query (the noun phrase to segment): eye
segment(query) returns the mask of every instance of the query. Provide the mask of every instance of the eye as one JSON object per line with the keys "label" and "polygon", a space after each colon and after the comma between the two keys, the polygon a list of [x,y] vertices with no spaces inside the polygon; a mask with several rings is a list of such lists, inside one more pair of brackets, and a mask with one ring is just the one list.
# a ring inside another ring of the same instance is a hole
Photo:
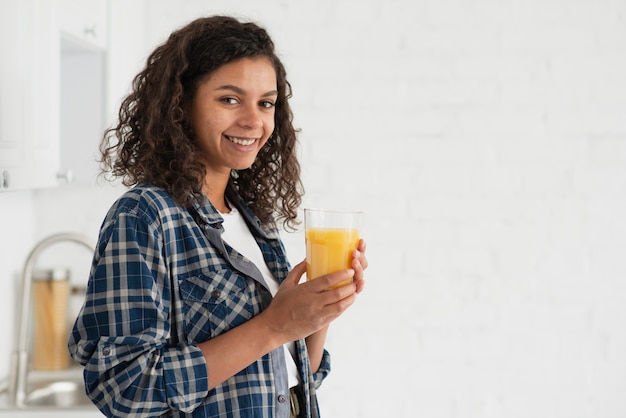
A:
{"label": "eye", "polygon": [[260,106],[266,109],[274,108],[275,107],[275,103],[272,101],[262,101],[261,103],[260,101]]}
{"label": "eye", "polygon": [[238,102],[238,100],[236,98],[232,97],[224,97],[220,99],[220,101],[226,104],[237,104]]}

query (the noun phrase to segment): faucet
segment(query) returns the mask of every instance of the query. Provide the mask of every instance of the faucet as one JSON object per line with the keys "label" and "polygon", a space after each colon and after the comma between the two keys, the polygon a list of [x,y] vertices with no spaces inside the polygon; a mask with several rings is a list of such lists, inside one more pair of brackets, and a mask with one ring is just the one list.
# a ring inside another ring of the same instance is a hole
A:
{"label": "faucet", "polygon": [[89,239],[82,235],[74,233],[59,233],[45,238],[36,244],[28,255],[23,268],[21,279],[21,303],[18,313],[18,336],[15,350],[12,356],[11,372],[9,386],[9,394],[14,406],[19,407],[25,406],[28,371],[29,349],[29,326],[33,270],[36,262],[41,253],[51,245],[62,242],[74,242],[83,246],[93,253],[94,247]]}

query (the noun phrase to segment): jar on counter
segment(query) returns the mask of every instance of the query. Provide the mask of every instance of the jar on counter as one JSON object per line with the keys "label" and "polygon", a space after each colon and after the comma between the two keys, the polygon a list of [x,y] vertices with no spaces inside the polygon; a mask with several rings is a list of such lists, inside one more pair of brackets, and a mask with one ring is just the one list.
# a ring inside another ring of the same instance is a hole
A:
{"label": "jar on counter", "polygon": [[67,349],[68,333],[68,306],[70,294],[69,269],[51,269],[35,271],[32,278],[33,304],[34,315],[33,326],[34,333],[31,365],[33,370],[59,370],[67,368],[70,364],[70,357]]}

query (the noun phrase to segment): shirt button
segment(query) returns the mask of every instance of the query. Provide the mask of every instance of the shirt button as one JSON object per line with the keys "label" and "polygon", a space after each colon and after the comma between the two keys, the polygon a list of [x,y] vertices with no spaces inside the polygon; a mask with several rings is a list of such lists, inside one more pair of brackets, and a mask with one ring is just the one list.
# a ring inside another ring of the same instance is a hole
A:
{"label": "shirt button", "polygon": [[219,290],[213,290],[211,293],[211,298],[215,299],[219,299],[221,295],[221,291]]}
{"label": "shirt button", "polygon": [[285,403],[287,401],[287,397],[284,395],[282,394],[278,396],[278,402],[281,403]]}
{"label": "shirt button", "polygon": [[108,357],[111,353],[111,351],[110,347],[103,347],[102,352],[103,356]]}

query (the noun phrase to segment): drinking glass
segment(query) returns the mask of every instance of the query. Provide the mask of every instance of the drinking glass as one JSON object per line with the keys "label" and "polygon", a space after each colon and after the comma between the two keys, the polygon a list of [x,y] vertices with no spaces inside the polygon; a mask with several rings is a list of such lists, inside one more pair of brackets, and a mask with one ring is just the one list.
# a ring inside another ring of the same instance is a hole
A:
{"label": "drinking glass", "polygon": [[[304,209],[307,274],[307,280],[311,280],[329,273],[351,268],[352,253],[358,246],[360,230],[363,218],[363,212],[320,209]],[[352,278],[331,287],[336,288],[352,282]]]}

